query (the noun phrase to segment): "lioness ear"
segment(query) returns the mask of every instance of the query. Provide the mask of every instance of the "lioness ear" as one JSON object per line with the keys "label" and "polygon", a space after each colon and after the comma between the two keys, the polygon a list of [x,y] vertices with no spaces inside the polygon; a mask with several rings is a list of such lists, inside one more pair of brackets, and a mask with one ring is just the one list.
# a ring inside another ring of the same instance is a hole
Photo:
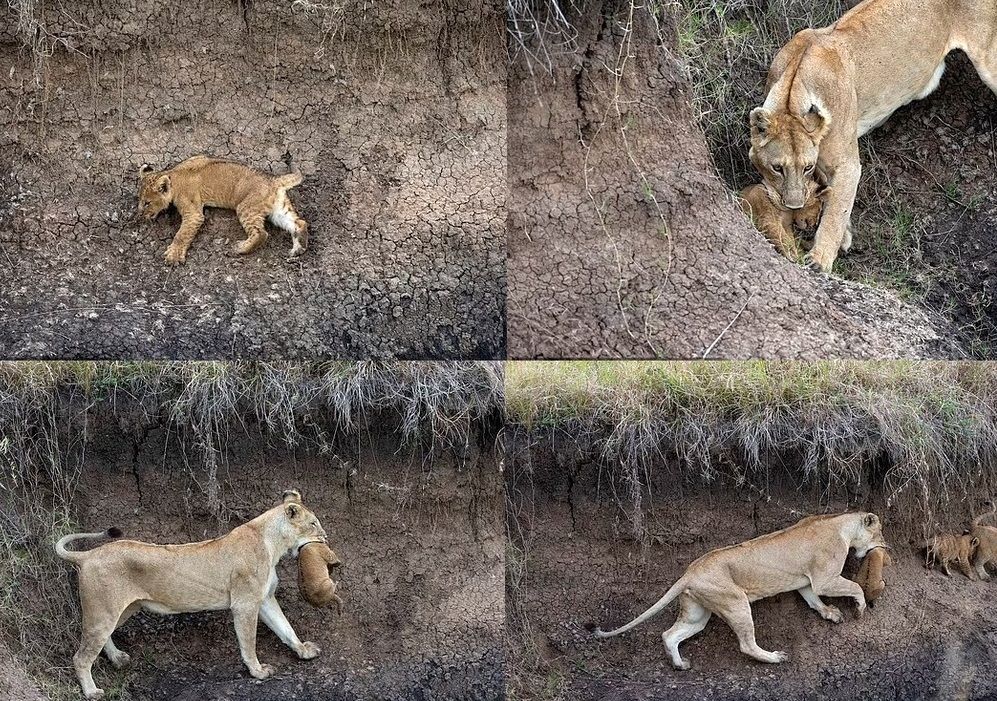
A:
{"label": "lioness ear", "polygon": [[817,139],[822,138],[826,132],[830,125],[830,117],[815,104],[812,104],[807,113],[803,116],[802,120],[806,131]]}
{"label": "lioness ear", "polygon": [[285,513],[288,518],[292,520],[296,519],[301,512],[301,505],[294,503],[290,503],[285,506]]}
{"label": "lioness ear", "polygon": [[875,514],[869,513],[865,515],[864,524],[867,528],[871,528],[876,525],[878,521],[878,518]]}
{"label": "lioness ear", "polygon": [[750,112],[749,119],[749,123],[752,131],[752,135],[765,136],[770,125],[770,112],[763,107],[757,107]]}
{"label": "lioness ear", "polygon": [[286,504],[291,503],[301,503],[301,495],[299,491],[295,489],[287,489],[282,494],[282,503]]}

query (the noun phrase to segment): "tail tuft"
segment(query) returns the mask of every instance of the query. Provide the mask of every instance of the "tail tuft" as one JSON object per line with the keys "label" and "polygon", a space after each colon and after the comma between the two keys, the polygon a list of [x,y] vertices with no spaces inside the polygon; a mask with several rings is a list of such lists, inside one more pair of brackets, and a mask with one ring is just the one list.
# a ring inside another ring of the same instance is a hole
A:
{"label": "tail tuft", "polygon": [[114,539],[120,538],[124,535],[121,529],[111,526],[106,532],[107,537]]}

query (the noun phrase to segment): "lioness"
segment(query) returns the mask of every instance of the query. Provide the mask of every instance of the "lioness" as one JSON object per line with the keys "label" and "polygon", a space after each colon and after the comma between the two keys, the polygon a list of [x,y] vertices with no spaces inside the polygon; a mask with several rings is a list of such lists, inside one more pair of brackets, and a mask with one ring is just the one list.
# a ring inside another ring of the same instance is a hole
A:
{"label": "lioness", "polygon": [[329,548],[324,542],[318,541],[305,544],[299,549],[298,558],[299,580],[299,589],[306,601],[313,606],[322,607],[335,603],[338,614],[342,614],[343,601],[336,593],[338,584],[330,578],[329,568],[340,565],[341,561],[334,551]]}
{"label": "lioness", "polygon": [[860,585],[840,575],[851,547],[861,559],[870,549],[885,546],[878,517],[871,513],[848,513],[844,514],[806,517],[793,526],[737,545],[716,549],[694,561],[680,578],[654,605],[631,622],[611,632],[592,631],[597,638],[607,638],[626,632],[657,614],[675,599],[679,598],[680,612],[674,625],[661,636],[676,669],[687,670],[692,665],[679,655],[679,644],[703,630],[713,613],[719,614],[735,632],[742,652],[762,662],[777,663],[787,660],[786,652],[768,652],[756,644],[750,602],[786,591],[797,590],[810,607],[827,620],[838,623],[844,619],[840,610],[823,602],[819,596],[850,597],[854,599],[860,616],[867,605]]}
{"label": "lioness", "polygon": [[326,539],[326,534],[316,516],[300,503],[300,495],[291,489],[284,494],[283,503],[221,537],[197,543],[174,545],[159,545],[122,539],[85,551],[67,551],[66,546],[75,540],[104,537],[113,533],[82,533],[63,536],[54,547],[58,556],[75,564],[78,569],[79,592],[82,611],[82,641],[72,663],[87,699],[100,699],[105,693],[94,684],[92,665],[102,648],[117,669],[129,662],[129,656],[116,647],[110,635],[140,609],[161,614],[231,609],[242,658],[254,678],[265,679],[273,674],[273,668],[259,662],[256,652],[256,629],[259,617],[302,659],[312,659],[321,652],[317,644],[300,641],[274,597],[277,581],[275,567],[280,558],[305,543]]}
{"label": "lioness", "polygon": [[149,165],[143,165],[140,170],[139,209],[147,219],[155,219],[173,203],[182,217],[181,225],[165,254],[165,262],[169,265],[184,263],[189,248],[204,220],[204,207],[233,209],[248,237],[236,245],[236,252],[247,255],[267,240],[268,235],[264,226],[267,218],[277,226],[291,234],[293,242],[290,255],[297,256],[307,249],[308,223],[298,216],[286,192],[302,182],[302,177],[298,172],[271,178],[239,163],[199,155],[188,159],[168,170],[156,171]]}
{"label": "lioness", "polygon": [[984,512],[975,517],[972,522],[972,536],[978,541],[974,561],[975,569],[981,580],[989,580],[990,576],[987,571],[987,565],[991,563],[997,565],[997,527],[982,525],[983,520],[992,516],[997,512],[997,504],[991,501],[986,503],[991,507],[989,511]]}
{"label": "lioness", "polygon": [[818,225],[824,197],[827,192],[826,188],[819,192],[816,183],[811,183],[805,206],[798,210],[791,210],[776,204],[771,199],[765,186],[760,183],[746,187],[740,193],[740,202],[742,210],[751,218],[754,225],[774,246],[778,252],[788,259],[796,261],[801,255],[793,228],[810,229]]}
{"label": "lioness", "polygon": [[974,579],[971,564],[980,542],[978,537],[968,533],[957,535],[944,533],[936,535],[924,543],[923,547],[926,551],[925,562],[926,567],[930,567],[940,564],[945,575],[952,576],[949,566],[953,561],[968,579]]}
{"label": "lioness", "polygon": [[827,28],[801,30],[777,53],[768,73],[765,102],[750,113],[751,140],[750,159],[779,203],[793,210],[805,206],[804,185],[817,174],[821,182],[832,187],[809,259],[823,271],[829,273],[839,250],[847,251],[851,244],[850,218],[861,171],[857,139],[885,121],[899,107],[928,95],[940,84],[946,54],[957,48],[966,52],[985,84],[997,91],[997,52],[993,49],[997,20],[997,6],[990,0],[865,0]]}

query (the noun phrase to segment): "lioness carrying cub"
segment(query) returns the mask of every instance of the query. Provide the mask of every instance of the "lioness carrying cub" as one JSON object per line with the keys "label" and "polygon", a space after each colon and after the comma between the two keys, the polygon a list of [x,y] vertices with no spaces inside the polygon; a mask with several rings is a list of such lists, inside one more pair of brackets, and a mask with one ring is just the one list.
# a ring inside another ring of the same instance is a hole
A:
{"label": "lioness carrying cub", "polygon": [[267,219],[292,235],[291,256],[297,256],[308,248],[308,223],[298,216],[287,195],[287,191],[303,182],[299,173],[269,177],[239,163],[199,155],[188,159],[168,170],[154,171],[151,166],[143,165],[140,171],[139,209],[147,219],[154,219],[173,203],[182,217],[181,225],[165,254],[165,262],[169,265],[184,264],[189,247],[204,222],[204,207],[233,209],[248,236],[236,245],[236,252],[247,255],[265,242],[268,235],[264,226]]}
{"label": "lioness carrying cub", "polygon": [[68,551],[65,546],[76,540],[117,535],[113,532],[71,534],[60,539],[54,548],[58,556],[75,564],[78,569],[79,593],[82,611],[82,641],[72,663],[87,699],[101,699],[105,693],[93,682],[92,665],[102,648],[115,667],[126,665],[130,657],[116,647],[110,635],[140,609],[161,614],[231,609],[242,658],[254,678],[265,679],[273,674],[273,668],[260,663],[255,652],[258,617],[302,659],[313,659],[321,650],[313,643],[300,641],[274,597],[277,581],[275,567],[279,559],[306,543],[325,540],[327,535],[315,515],[300,503],[300,495],[292,489],[284,493],[283,503],[214,540],[178,545],[159,545],[121,539],[86,551]]}
{"label": "lioness carrying cub", "polygon": [[865,0],[827,28],[801,30],[777,54],[768,73],[764,104],[750,113],[751,139],[750,158],[778,203],[793,210],[804,206],[804,183],[814,178],[831,189],[809,258],[824,272],[830,272],[839,250],[847,251],[851,244],[850,219],[861,171],[857,139],[885,121],[897,108],[931,93],[938,85],[945,67],[944,58],[953,49],[962,49],[990,89],[997,90],[997,51],[993,40],[997,26],[997,6],[990,0]]}
{"label": "lioness carrying cub", "polygon": [[870,512],[807,517],[790,527],[737,545],[716,549],[694,561],[680,578],[654,605],[631,622],[608,633],[596,628],[592,633],[598,638],[608,638],[628,631],[657,614],[675,599],[679,600],[680,612],[675,624],[661,636],[676,669],[687,670],[692,665],[678,653],[680,643],[704,629],[713,613],[719,614],[735,632],[742,652],[762,662],[777,663],[787,660],[786,652],[767,652],[757,644],[750,605],[752,601],[793,590],[797,590],[810,607],[827,620],[839,623],[844,619],[840,610],[823,602],[819,596],[850,597],[856,601],[858,616],[864,612],[866,603],[862,587],[841,575],[849,550],[854,547],[857,557],[862,558],[873,548],[886,547],[878,517]]}

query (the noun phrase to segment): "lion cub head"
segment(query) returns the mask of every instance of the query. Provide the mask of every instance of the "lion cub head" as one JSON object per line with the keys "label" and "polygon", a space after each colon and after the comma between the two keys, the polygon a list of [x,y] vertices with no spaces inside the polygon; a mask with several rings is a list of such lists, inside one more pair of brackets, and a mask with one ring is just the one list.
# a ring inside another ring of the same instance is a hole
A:
{"label": "lion cub head", "polygon": [[154,219],[171,205],[173,201],[173,195],[171,179],[168,172],[156,172],[150,165],[146,164],[140,168],[139,212],[147,219]]}
{"label": "lion cub head", "polygon": [[775,113],[763,107],[756,108],[750,112],[751,140],[749,158],[760,174],[771,199],[776,204],[791,210],[798,210],[806,206],[816,195],[819,185],[815,176],[820,144],[830,125],[830,120],[815,105],[802,117],[785,112]]}
{"label": "lion cub head", "polygon": [[282,496],[282,502],[284,506],[283,518],[279,525],[288,541],[293,542],[296,550],[308,543],[317,542],[327,542],[327,535],[316,516],[302,504],[300,493],[296,490],[286,490]]}

